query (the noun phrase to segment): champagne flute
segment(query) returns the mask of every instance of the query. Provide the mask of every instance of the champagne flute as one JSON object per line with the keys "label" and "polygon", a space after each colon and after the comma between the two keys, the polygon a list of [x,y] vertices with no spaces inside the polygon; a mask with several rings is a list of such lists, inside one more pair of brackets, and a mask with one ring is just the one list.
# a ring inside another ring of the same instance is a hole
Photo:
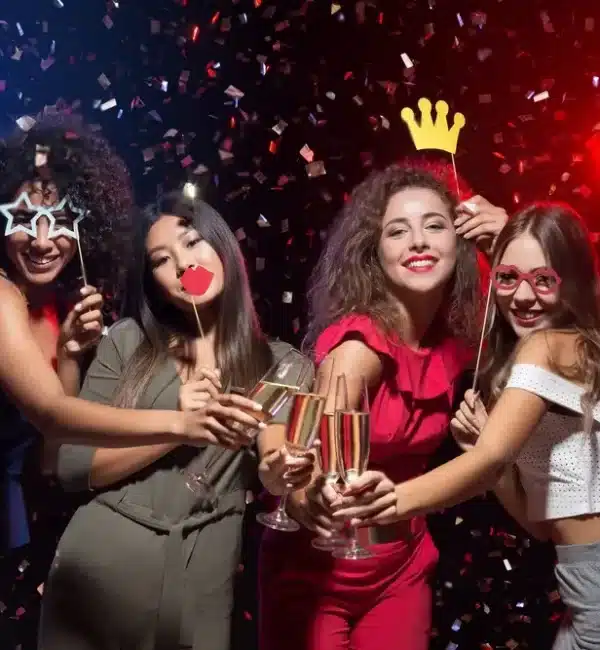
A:
{"label": "champagne flute", "polygon": [[[319,445],[318,450],[322,470],[324,474],[324,479],[326,484],[334,486],[338,483],[340,476],[338,446],[338,437],[335,427],[335,413],[326,413],[322,416],[318,432]],[[311,543],[314,548],[324,551],[332,551],[339,547],[346,546],[348,542],[347,536],[335,530],[330,538],[315,537]]]}
{"label": "champagne flute", "polygon": [[[358,393],[358,408],[352,409],[350,405],[348,386],[349,382],[344,374],[338,377],[336,389],[336,409],[335,413],[336,423],[335,429],[338,440],[338,458],[340,471],[345,484],[349,485],[365,471],[368,461],[370,445],[370,412],[367,387],[364,377],[353,380],[350,384],[351,392],[353,396]],[[358,560],[373,557],[372,553],[360,545],[357,536],[355,526],[350,526],[348,546],[333,551],[333,556],[338,559]]]}
{"label": "champagne flute", "polygon": [[[248,392],[244,393],[247,397],[261,405],[261,411],[247,411],[249,415],[262,422],[267,423],[274,418],[303,383],[312,367],[312,362],[297,350],[291,349],[278,361],[273,364]],[[186,479],[186,487],[192,491],[197,497],[208,497],[211,501],[215,499],[214,489],[209,476],[209,471],[229,450],[221,448],[213,457],[208,466],[204,466],[203,454],[198,455],[183,472]]]}
{"label": "champagne flute", "polygon": [[[296,392],[292,398],[292,405],[290,415],[286,429],[286,448],[289,456],[300,455],[306,452],[314,443],[325,406],[326,396],[320,395],[315,392]],[[278,507],[270,513],[259,513],[256,517],[258,522],[272,529],[287,532],[294,532],[300,529],[300,525],[286,513],[286,503],[289,492],[287,490],[281,497]]]}

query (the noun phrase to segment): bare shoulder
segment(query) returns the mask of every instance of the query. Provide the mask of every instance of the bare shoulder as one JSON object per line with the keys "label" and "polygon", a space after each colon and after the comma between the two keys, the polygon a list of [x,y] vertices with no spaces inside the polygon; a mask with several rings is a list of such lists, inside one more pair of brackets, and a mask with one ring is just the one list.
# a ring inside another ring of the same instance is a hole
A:
{"label": "bare shoulder", "polygon": [[563,330],[544,330],[532,334],[520,343],[516,354],[515,363],[530,364],[553,370],[558,367],[571,368],[578,364],[578,345],[580,341],[579,335],[575,332]]}
{"label": "bare shoulder", "polygon": [[351,375],[361,374],[370,382],[378,381],[383,368],[383,363],[379,354],[360,339],[350,338],[345,340],[337,346],[328,354],[328,358],[333,359],[335,364],[335,373]]}

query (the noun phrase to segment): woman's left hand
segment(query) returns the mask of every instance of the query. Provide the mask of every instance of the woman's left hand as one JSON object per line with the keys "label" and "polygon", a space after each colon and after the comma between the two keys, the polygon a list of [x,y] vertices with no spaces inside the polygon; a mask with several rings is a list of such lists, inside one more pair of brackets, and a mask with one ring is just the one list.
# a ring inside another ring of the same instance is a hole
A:
{"label": "woman's left hand", "polygon": [[334,519],[350,520],[351,525],[358,526],[385,525],[398,522],[401,518],[398,511],[397,497],[395,490],[396,486],[384,473],[377,471],[366,471],[343,490],[339,497],[332,505],[334,511]]}
{"label": "woman's left hand", "polygon": [[478,247],[486,254],[490,253],[497,237],[508,220],[508,214],[503,208],[493,205],[481,196],[477,195],[458,205],[457,216],[454,222],[456,233],[468,240],[474,240]]}
{"label": "woman's left hand", "polygon": [[309,486],[315,466],[316,458],[314,450],[309,450],[298,452],[291,456],[284,445],[280,449],[265,454],[259,465],[259,476],[262,483],[271,494],[281,495],[288,491],[299,490]]}
{"label": "woman's left hand", "polygon": [[62,325],[59,337],[58,347],[59,353],[64,353],[67,357],[76,358],[96,346],[102,336],[103,324],[102,308],[103,304],[103,298],[96,288],[88,285],[81,289],[82,299],[70,311]]}

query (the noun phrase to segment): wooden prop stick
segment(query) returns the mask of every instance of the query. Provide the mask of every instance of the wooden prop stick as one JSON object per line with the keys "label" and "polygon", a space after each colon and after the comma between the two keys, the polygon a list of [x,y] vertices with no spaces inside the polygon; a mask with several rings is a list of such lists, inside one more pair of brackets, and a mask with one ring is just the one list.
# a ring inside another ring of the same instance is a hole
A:
{"label": "wooden prop stick", "polygon": [[76,220],[74,223],[74,228],[76,236],[77,246],[78,253],[84,286],[88,286],[87,274],[85,267],[82,253],[81,242],[79,232],[79,226]]}
{"label": "wooden prop stick", "polygon": [[194,312],[198,328],[200,336],[203,340],[204,334],[203,330],[199,316],[196,305],[195,304],[192,299],[192,302],[191,302]]}
{"label": "wooden prop stick", "polygon": [[481,360],[489,313],[491,303],[492,291],[491,280],[488,292],[481,334],[475,368],[472,389],[474,392],[476,391],[477,383]]}
{"label": "wooden prop stick", "polygon": [[458,202],[460,203],[461,201],[461,193],[460,186],[455,159],[455,157],[453,153],[451,153],[451,157],[453,170],[456,184]]}
{"label": "wooden prop stick", "polygon": [[194,300],[194,296],[203,296],[208,290],[214,277],[212,272],[202,266],[198,265],[188,267],[181,278],[181,282],[184,289],[190,297],[196,320],[200,337],[204,339],[204,334],[200,318]]}

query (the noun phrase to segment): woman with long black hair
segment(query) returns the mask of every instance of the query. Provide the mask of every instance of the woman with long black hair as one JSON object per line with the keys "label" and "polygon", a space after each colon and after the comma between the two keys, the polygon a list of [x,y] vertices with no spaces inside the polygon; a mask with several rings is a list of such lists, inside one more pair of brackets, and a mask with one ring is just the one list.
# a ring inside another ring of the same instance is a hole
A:
{"label": "woman with long black hair", "polygon": [[[199,448],[170,444],[121,449],[64,445],[59,452],[58,476],[67,489],[97,491],[91,503],[79,509],[60,542],[44,597],[40,649],[45,650],[73,650],[125,648],[167,650],[177,648],[228,649],[233,583],[239,556],[246,489],[256,469],[251,452],[239,447],[244,435],[232,427],[213,428],[213,438],[206,441],[232,447],[225,455],[214,445]],[[85,399],[137,409],[198,409],[229,386],[247,390],[292,347],[281,342],[269,343],[259,329],[239,244],[223,219],[208,204],[173,193],[145,212],[130,280],[124,319],[111,328],[88,372],[81,394]],[[270,490],[280,493],[286,485],[306,481],[313,466],[308,458],[288,477],[281,456],[286,416],[283,409],[273,420],[260,426],[252,416],[232,411],[241,425],[260,429],[258,440],[261,479]],[[190,266],[201,266],[209,279],[203,295],[191,297],[182,287],[181,276]],[[186,470],[199,467],[205,468],[216,498],[209,501],[186,486]],[[299,353],[295,363],[307,365]]]}

